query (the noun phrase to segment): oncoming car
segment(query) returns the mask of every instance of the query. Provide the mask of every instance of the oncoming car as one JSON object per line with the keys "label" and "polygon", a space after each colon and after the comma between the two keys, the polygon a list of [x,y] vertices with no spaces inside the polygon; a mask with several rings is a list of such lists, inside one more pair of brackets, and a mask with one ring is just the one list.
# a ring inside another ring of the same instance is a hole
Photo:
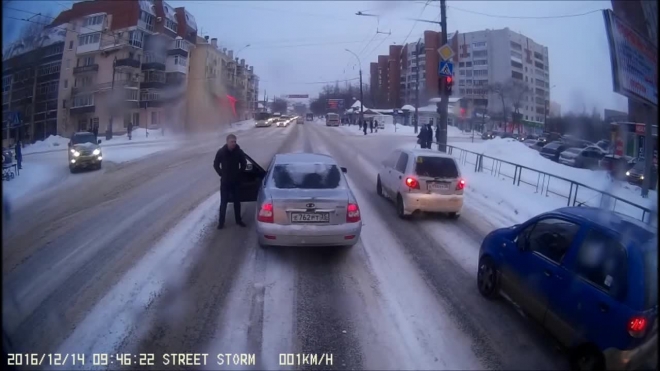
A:
{"label": "oncoming car", "polygon": [[309,153],[276,154],[268,171],[257,199],[256,228],[259,243],[262,247],[271,246],[352,246],[356,244],[360,236],[362,225],[359,206],[344,176],[345,168],[340,168],[331,156]]}
{"label": "oncoming car", "polygon": [[90,132],[78,132],[73,134],[68,144],[69,150],[68,155],[69,168],[72,174],[81,168],[90,168],[101,169],[102,165],[102,153],[100,145],[101,140],[97,140],[96,136]]}
{"label": "oncoming car", "polygon": [[462,209],[465,181],[461,176],[459,168],[454,158],[449,155],[426,149],[416,149],[412,150],[395,150],[383,161],[377,177],[377,195],[386,196],[395,201],[396,211],[400,218],[404,218],[418,211],[427,212],[447,213],[453,218],[458,218]]}

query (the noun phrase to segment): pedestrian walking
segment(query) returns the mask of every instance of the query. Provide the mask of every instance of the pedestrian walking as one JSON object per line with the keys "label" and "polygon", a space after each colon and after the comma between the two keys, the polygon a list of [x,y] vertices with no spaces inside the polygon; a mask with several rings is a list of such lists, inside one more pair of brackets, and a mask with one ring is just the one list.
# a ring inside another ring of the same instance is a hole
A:
{"label": "pedestrian walking", "polygon": [[424,149],[426,148],[426,141],[427,135],[426,131],[429,129],[425,126],[421,127],[417,137],[418,138],[417,142],[423,150]]}
{"label": "pedestrian walking", "polygon": [[431,149],[433,141],[433,129],[431,124],[429,124],[427,125],[426,136],[426,143],[425,147],[428,149]]}
{"label": "pedestrian walking", "polygon": [[376,120],[374,120],[374,125],[376,133],[378,132],[378,127],[379,129],[378,125],[378,121]]}
{"label": "pedestrian walking", "polygon": [[127,133],[129,140],[132,140],[132,132],[133,126],[132,122],[129,121],[127,125]]}
{"label": "pedestrian walking", "polygon": [[19,170],[22,169],[22,149],[21,142],[19,139],[16,143],[15,148],[15,156],[17,163],[17,167]]}
{"label": "pedestrian walking", "polygon": [[370,121],[370,133],[373,133],[374,131],[374,121],[372,118]]}
{"label": "pedestrian walking", "polygon": [[364,135],[367,135],[367,122],[365,121],[363,121],[362,126],[363,124],[363,129]]}
{"label": "pedestrian walking", "polygon": [[99,124],[98,123],[94,123],[92,129],[92,131],[96,139],[98,139]]}
{"label": "pedestrian walking", "polygon": [[236,224],[242,227],[246,226],[243,222],[241,216],[241,205],[239,199],[239,192],[241,184],[241,172],[246,170],[247,164],[247,160],[244,152],[237,143],[237,137],[233,134],[229,134],[226,138],[226,144],[217,151],[213,165],[214,169],[221,179],[220,191],[221,195],[221,199],[217,229],[219,230],[224,227],[226,211],[230,198],[234,206],[234,213]]}

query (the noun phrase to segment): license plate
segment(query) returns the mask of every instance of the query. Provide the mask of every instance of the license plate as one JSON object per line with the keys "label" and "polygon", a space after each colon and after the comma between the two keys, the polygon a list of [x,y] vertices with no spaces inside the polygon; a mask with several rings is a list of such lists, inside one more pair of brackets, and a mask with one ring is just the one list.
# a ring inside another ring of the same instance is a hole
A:
{"label": "license plate", "polygon": [[291,223],[329,223],[329,213],[314,213],[293,212],[291,215]]}
{"label": "license plate", "polygon": [[445,183],[428,183],[428,189],[431,190],[441,191],[445,191],[449,190],[449,184]]}

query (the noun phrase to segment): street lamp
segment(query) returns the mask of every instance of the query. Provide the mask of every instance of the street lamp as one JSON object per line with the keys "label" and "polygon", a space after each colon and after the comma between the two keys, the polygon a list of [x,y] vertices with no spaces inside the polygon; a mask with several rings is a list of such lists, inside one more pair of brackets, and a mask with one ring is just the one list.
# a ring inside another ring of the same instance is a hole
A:
{"label": "street lamp", "polygon": [[359,122],[362,123],[363,117],[363,91],[361,62],[357,54],[348,49],[344,50],[348,52],[355,56],[358,61],[359,67],[359,73],[360,93],[360,113]]}

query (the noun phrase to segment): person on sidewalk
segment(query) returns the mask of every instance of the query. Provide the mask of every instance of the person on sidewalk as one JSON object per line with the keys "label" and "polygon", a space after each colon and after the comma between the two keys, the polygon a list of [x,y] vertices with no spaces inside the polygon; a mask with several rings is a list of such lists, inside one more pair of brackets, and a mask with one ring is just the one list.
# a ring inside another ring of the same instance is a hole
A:
{"label": "person on sidewalk", "polygon": [[366,121],[362,121],[364,122],[362,123],[364,135],[367,135],[367,123]]}
{"label": "person on sidewalk", "polygon": [[213,167],[221,179],[220,191],[221,195],[221,199],[217,229],[219,230],[224,228],[226,210],[231,196],[234,207],[234,213],[236,224],[242,227],[246,226],[243,222],[241,216],[241,205],[239,199],[239,191],[241,184],[241,172],[246,170],[247,166],[247,160],[244,152],[237,143],[237,137],[233,134],[229,134],[226,138],[226,144],[217,151],[213,165]]}
{"label": "person on sidewalk", "polygon": [[374,125],[376,134],[378,131],[378,121],[376,120],[374,120]]}
{"label": "person on sidewalk", "polygon": [[22,144],[20,140],[19,139],[16,143],[15,148],[15,156],[17,163],[17,167],[19,170],[22,169]]}
{"label": "person on sidewalk", "polygon": [[129,140],[132,140],[132,132],[133,126],[132,122],[129,121],[127,125],[127,133]]}
{"label": "person on sidewalk", "polygon": [[92,129],[92,131],[96,139],[98,140],[99,123],[94,123]]}
{"label": "person on sidewalk", "polygon": [[373,119],[371,120],[370,121],[370,133],[373,133],[374,129],[374,123]]}
{"label": "person on sidewalk", "polygon": [[426,137],[426,143],[425,148],[430,149],[432,148],[433,138],[433,128],[431,124],[428,124],[427,126]]}
{"label": "person on sidewalk", "polygon": [[425,149],[426,147],[427,130],[428,130],[427,126],[422,126],[419,131],[419,132],[417,136],[418,140],[417,142],[420,146],[420,148]]}

